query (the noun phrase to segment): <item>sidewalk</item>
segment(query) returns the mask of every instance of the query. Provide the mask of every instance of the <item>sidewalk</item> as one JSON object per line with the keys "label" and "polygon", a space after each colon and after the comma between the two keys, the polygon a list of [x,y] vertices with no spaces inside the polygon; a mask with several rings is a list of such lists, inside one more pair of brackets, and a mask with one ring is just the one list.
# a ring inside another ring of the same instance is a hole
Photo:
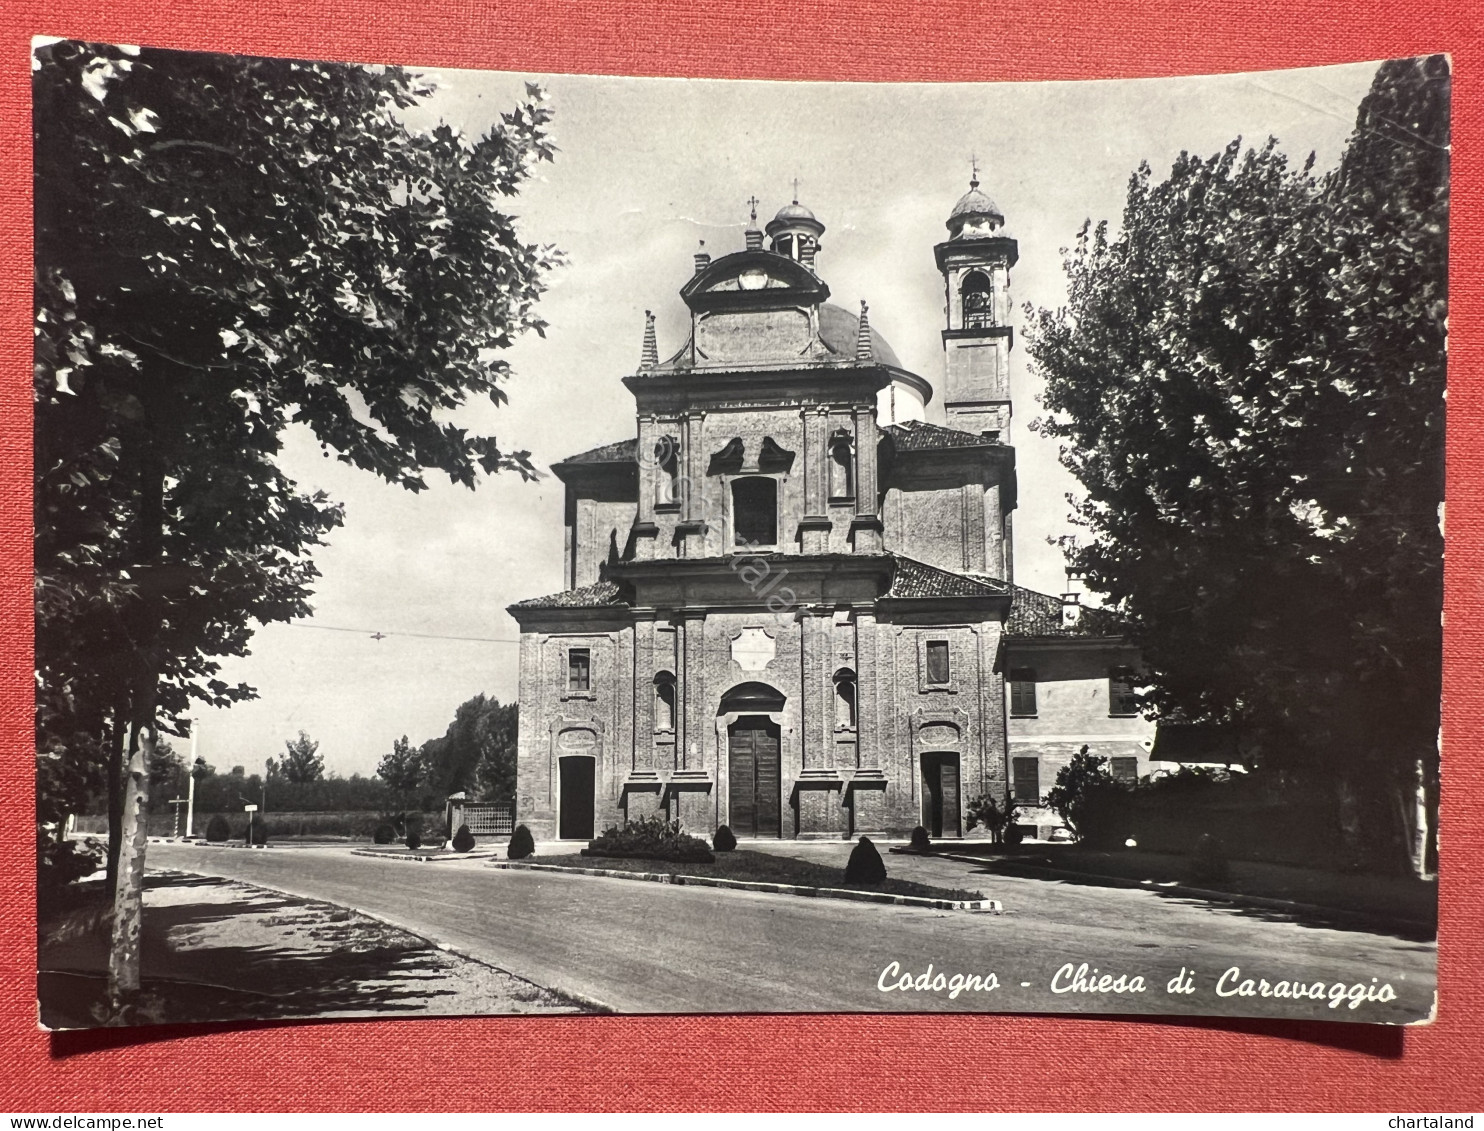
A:
{"label": "sidewalk", "polygon": [[[588,1012],[584,1007],[497,968],[444,951],[421,937],[333,904],[292,897],[239,882],[172,872],[147,874],[143,926],[141,1024],[318,1017],[473,1015]],[[39,929],[38,984],[41,1023],[50,1028],[86,1028],[98,1024],[91,1010],[102,999],[107,958],[107,930],[101,881],[82,885],[69,912],[49,916]]]}

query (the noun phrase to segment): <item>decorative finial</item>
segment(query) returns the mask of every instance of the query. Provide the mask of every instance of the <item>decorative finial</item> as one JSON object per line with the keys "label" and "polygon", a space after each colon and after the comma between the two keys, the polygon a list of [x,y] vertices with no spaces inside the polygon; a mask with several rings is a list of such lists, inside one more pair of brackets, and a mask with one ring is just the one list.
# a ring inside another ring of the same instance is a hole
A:
{"label": "decorative finial", "polygon": [[655,326],[655,315],[650,311],[646,309],[645,314],[646,321],[643,342],[640,369],[645,370],[650,369],[658,364],[657,345]]}
{"label": "decorative finial", "polygon": [[979,186],[977,157],[971,154],[971,176],[970,187],[971,191],[977,190]]}
{"label": "decorative finial", "polygon": [[874,360],[874,352],[872,342],[872,335],[868,317],[868,305],[862,298],[859,322],[856,353],[856,361],[861,362],[868,362]]}
{"label": "decorative finial", "polygon": [[747,201],[751,208],[750,217],[750,227],[756,228],[757,222],[757,207],[760,201],[754,194]]}
{"label": "decorative finial", "polygon": [[798,193],[799,179],[795,176],[792,181],[793,189],[793,194],[792,203],[796,205],[799,203],[798,198]]}

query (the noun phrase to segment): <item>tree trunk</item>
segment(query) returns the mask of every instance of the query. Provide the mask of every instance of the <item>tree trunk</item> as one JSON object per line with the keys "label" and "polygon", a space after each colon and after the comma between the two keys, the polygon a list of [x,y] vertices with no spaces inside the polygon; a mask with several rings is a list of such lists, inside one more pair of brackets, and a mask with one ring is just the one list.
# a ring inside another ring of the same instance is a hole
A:
{"label": "tree trunk", "polygon": [[143,726],[136,723],[130,733],[129,760],[123,788],[124,798],[121,849],[117,882],[114,891],[114,908],[108,972],[108,1018],[111,1024],[126,1024],[140,987],[140,952],[145,854],[147,839],[148,768],[156,740],[153,723]]}
{"label": "tree trunk", "polygon": [[115,893],[123,834],[122,830],[124,805],[124,773],[123,756],[126,725],[123,710],[116,708],[112,714],[107,739],[105,763],[108,791],[108,841],[106,871],[108,891]]}
{"label": "tree trunk", "polygon": [[114,897],[114,908],[107,981],[108,1024],[131,1024],[140,985],[140,952],[148,813],[149,771],[157,741],[157,712],[161,669],[160,644],[162,610],[158,574],[164,524],[164,469],[152,452],[141,461],[139,477],[140,508],[135,544],[135,556],[143,595],[135,635],[138,670],[131,699],[128,766],[124,775],[120,854]]}

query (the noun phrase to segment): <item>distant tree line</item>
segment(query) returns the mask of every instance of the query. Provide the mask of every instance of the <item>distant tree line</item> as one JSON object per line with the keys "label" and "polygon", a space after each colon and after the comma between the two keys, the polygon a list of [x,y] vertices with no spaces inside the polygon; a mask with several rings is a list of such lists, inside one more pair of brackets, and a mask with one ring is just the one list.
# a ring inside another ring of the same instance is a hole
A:
{"label": "distant tree line", "polygon": [[[264,812],[393,812],[407,810],[437,811],[450,793],[467,792],[473,799],[508,802],[514,798],[518,716],[518,704],[504,704],[481,693],[461,704],[444,734],[414,746],[405,734],[382,759],[374,776],[326,774],[317,741],[303,731],[285,744],[284,755],[265,759],[266,792],[263,772],[247,773],[244,764],[223,770],[202,761],[196,768],[195,808],[198,813],[238,811],[244,803],[262,804]],[[150,762],[150,811],[163,811],[171,799],[187,796],[189,765],[168,741],[159,741]],[[106,794],[96,794],[84,809],[106,813]]]}

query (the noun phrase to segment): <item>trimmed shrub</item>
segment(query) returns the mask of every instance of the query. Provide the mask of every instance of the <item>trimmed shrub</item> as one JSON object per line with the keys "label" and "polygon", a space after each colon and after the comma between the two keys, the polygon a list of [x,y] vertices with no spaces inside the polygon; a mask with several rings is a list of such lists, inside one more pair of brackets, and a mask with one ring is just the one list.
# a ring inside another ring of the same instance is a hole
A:
{"label": "trimmed shrub", "polygon": [[466,824],[461,824],[452,840],[452,846],[455,851],[462,853],[466,853],[472,850],[476,843],[475,838]]}
{"label": "trimmed shrub", "polygon": [[667,820],[664,816],[656,814],[650,817],[629,821],[622,829],[615,826],[608,828],[581,852],[585,856],[652,859],[683,863],[711,863],[715,858],[705,841],[685,834],[679,822]]}
{"label": "trimmed shrub", "polygon": [[919,825],[914,828],[910,835],[910,847],[917,850],[925,851],[931,848],[931,842],[928,834],[925,828]]}
{"label": "trimmed shrub", "polygon": [[267,844],[268,837],[266,824],[260,820],[253,820],[247,832],[248,842],[256,846],[263,846]]}
{"label": "trimmed shrub", "polygon": [[533,837],[528,828],[523,824],[516,827],[507,846],[507,857],[512,860],[524,859],[534,854],[535,848]]}
{"label": "trimmed shrub", "polygon": [[407,835],[404,841],[407,848],[411,850],[415,850],[421,847],[422,841],[419,833],[416,829],[412,829]]}
{"label": "trimmed shrub", "polygon": [[887,871],[879,853],[869,838],[862,836],[853,849],[846,866],[844,880],[846,884],[874,886],[883,883],[887,877]]}
{"label": "trimmed shrub", "polygon": [[1018,824],[1010,824],[1004,829],[1003,836],[1003,843],[1008,846],[1015,846],[1020,844],[1024,838],[1025,834],[1025,827]]}
{"label": "trimmed shrub", "polygon": [[1229,862],[1223,845],[1219,838],[1209,833],[1204,833],[1197,840],[1190,861],[1190,875],[1192,880],[1198,883],[1218,883],[1226,881],[1230,874]]}
{"label": "trimmed shrub", "polygon": [[208,822],[205,835],[208,842],[219,843],[227,841],[231,835],[230,826],[226,818],[221,814],[214,814]]}
{"label": "trimmed shrub", "polygon": [[727,825],[721,825],[716,831],[713,837],[713,849],[718,852],[729,852],[735,850],[737,843],[736,837]]}
{"label": "trimmed shrub", "polygon": [[392,843],[396,839],[395,831],[390,824],[380,824],[375,830],[373,836],[374,843],[378,845],[387,845]]}

